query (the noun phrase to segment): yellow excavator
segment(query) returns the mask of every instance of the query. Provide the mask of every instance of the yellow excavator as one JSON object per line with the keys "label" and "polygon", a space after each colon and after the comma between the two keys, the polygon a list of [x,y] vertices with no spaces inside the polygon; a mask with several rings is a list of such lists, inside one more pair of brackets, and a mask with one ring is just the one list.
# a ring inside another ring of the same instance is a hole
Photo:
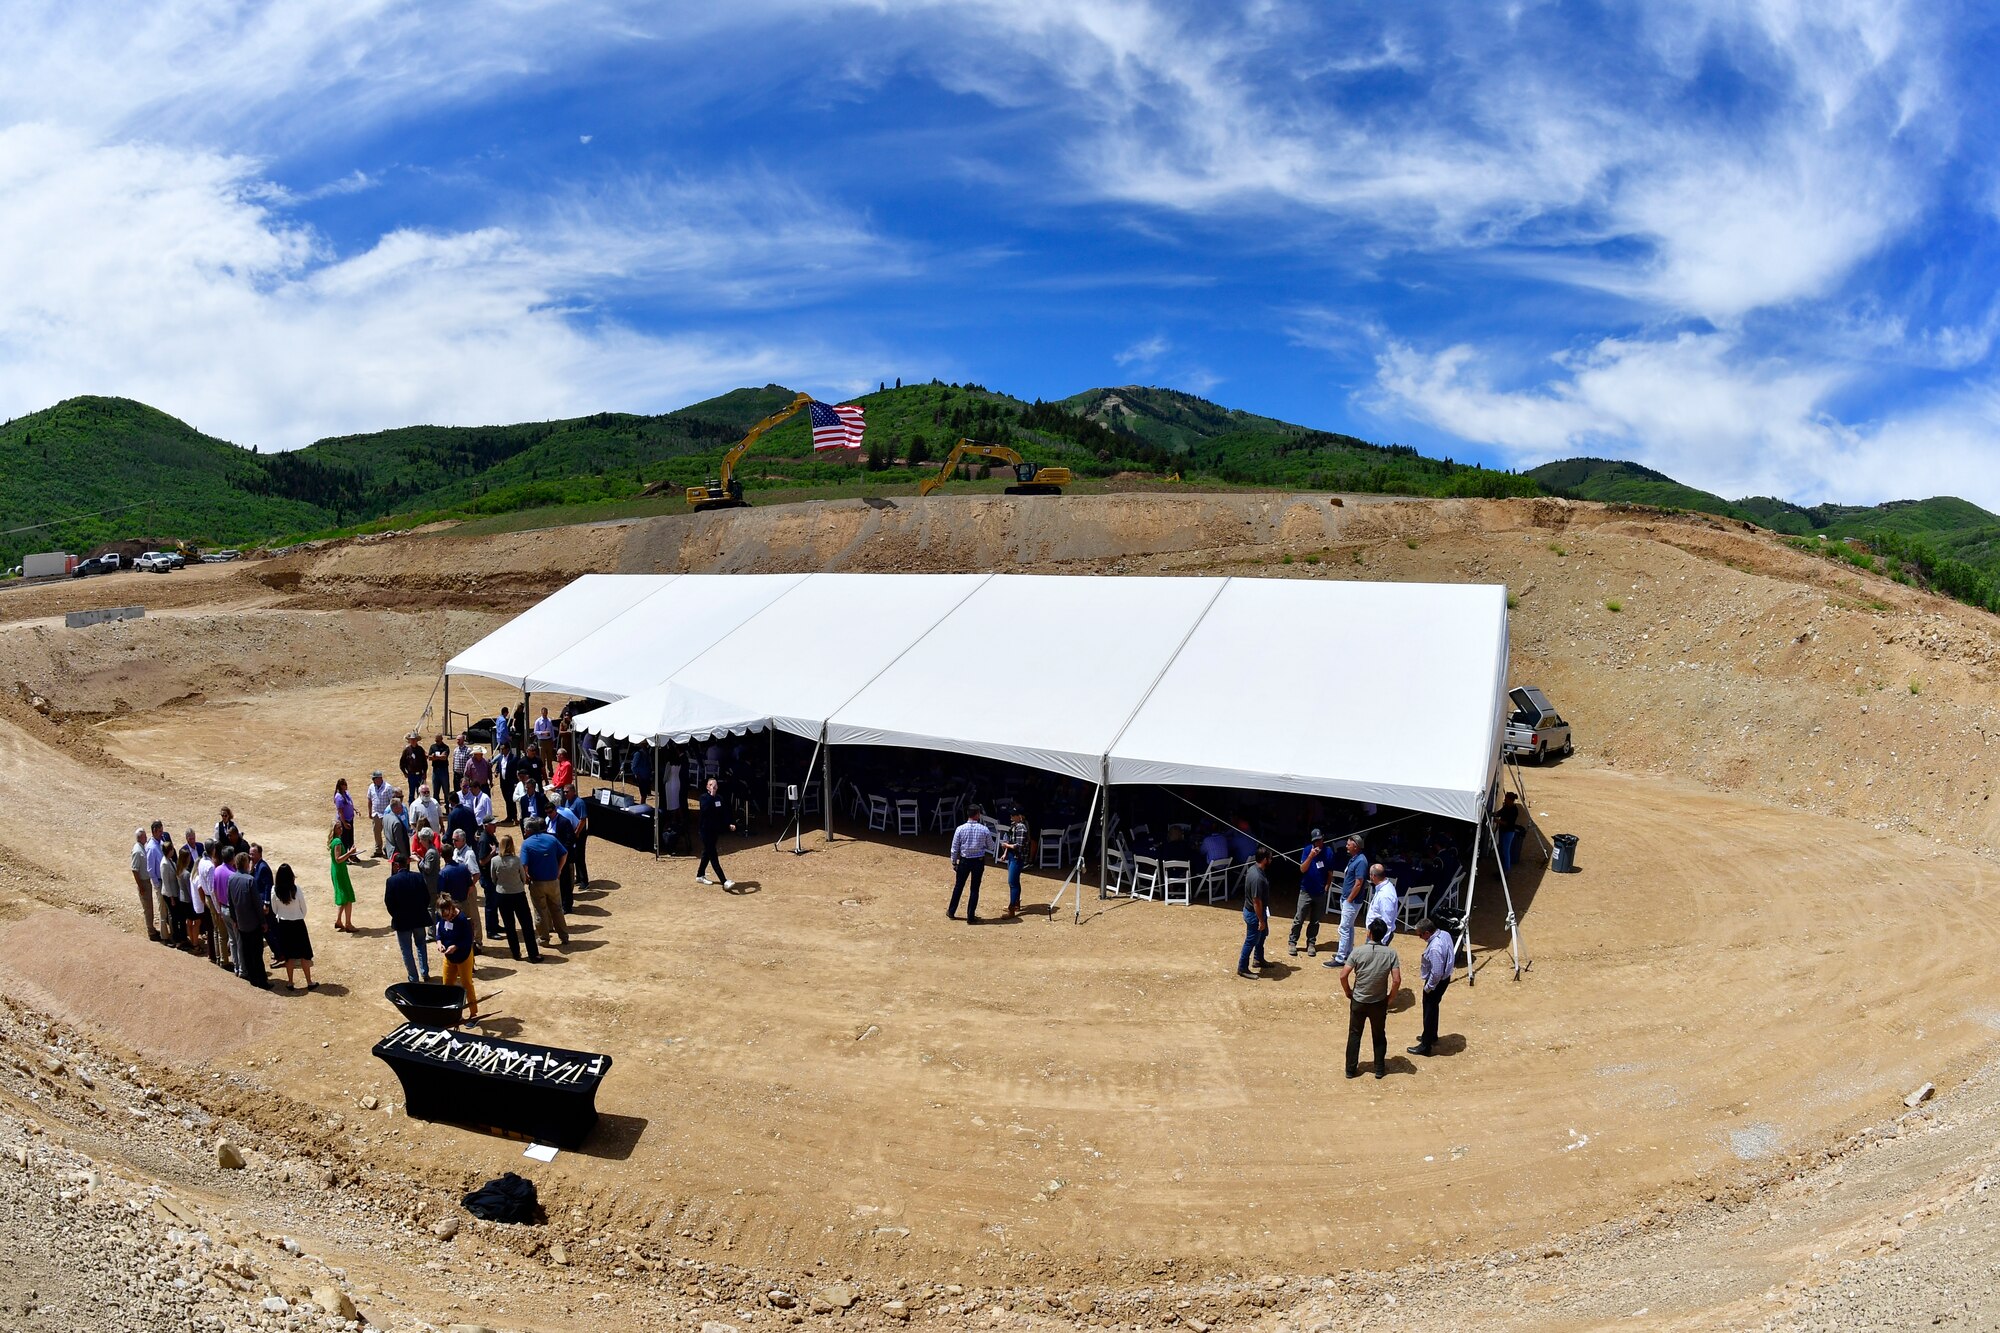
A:
{"label": "yellow excavator", "polygon": [[919,495],[927,496],[950,479],[960,462],[967,457],[987,458],[1007,464],[1013,468],[1016,483],[1007,487],[1005,493],[1012,495],[1058,495],[1073,481],[1068,467],[1038,465],[1024,459],[1020,453],[1007,446],[982,443],[961,438],[947,456],[937,474],[920,482]]}
{"label": "yellow excavator", "polygon": [[[724,455],[719,467],[719,476],[708,479],[705,485],[685,487],[687,505],[697,511],[744,507],[743,486],[733,476],[735,467],[759,438],[811,403],[812,395],[801,392],[789,405],[753,426],[743,438]],[[641,494],[654,495],[667,489],[667,482],[655,482]]]}

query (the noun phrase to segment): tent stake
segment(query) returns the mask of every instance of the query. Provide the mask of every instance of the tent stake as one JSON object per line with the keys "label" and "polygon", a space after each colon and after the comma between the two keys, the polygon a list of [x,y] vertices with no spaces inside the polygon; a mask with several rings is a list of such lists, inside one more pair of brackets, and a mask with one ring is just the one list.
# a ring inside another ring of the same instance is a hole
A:
{"label": "tent stake", "polygon": [[1497,836],[1491,836],[1489,831],[1488,844],[1494,857],[1506,907],[1506,925],[1510,934],[1510,948],[1514,966],[1514,978],[1518,981],[1528,965],[1524,960],[1518,927],[1518,918],[1513,904],[1504,861]]}

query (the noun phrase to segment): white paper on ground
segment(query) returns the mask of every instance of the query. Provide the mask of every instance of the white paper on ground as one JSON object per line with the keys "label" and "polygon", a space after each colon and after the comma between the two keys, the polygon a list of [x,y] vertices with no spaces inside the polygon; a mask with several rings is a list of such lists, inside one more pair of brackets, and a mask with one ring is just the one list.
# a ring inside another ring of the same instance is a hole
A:
{"label": "white paper on ground", "polygon": [[552,1146],[533,1144],[522,1155],[542,1162],[550,1162],[554,1160],[559,1150]]}

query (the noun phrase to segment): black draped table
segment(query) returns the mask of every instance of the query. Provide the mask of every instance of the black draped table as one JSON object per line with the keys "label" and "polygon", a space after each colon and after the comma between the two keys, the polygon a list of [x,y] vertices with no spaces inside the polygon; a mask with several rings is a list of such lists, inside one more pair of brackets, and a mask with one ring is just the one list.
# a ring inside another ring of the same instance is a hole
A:
{"label": "black draped table", "polygon": [[408,1115],[413,1118],[494,1127],[528,1135],[538,1142],[572,1150],[580,1146],[597,1122],[596,1093],[613,1060],[608,1056],[404,1024],[376,1043],[371,1053],[391,1067],[402,1085]]}

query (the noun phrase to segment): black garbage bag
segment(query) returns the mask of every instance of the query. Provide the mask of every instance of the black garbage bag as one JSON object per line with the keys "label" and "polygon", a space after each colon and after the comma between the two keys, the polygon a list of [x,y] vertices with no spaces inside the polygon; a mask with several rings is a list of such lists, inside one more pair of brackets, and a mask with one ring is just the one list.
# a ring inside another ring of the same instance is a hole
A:
{"label": "black garbage bag", "polygon": [[463,1197],[462,1204],[472,1214],[484,1220],[506,1223],[529,1224],[539,1221],[540,1213],[536,1189],[534,1183],[510,1171]]}

